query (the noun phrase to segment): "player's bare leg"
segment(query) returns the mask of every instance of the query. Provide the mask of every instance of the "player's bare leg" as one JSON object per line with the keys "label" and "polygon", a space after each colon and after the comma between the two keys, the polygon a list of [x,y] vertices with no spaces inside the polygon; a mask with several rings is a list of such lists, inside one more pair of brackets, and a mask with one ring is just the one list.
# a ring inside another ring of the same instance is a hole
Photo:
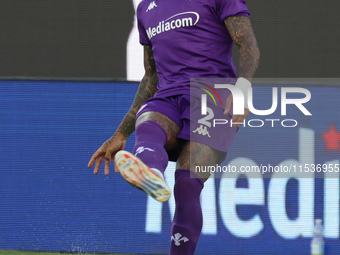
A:
{"label": "player's bare leg", "polygon": [[204,144],[193,142],[187,142],[184,146],[177,162],[177,169],[175,175],[175,180],[174,193],[176,204],[175,213],[171,231],[171,246],[170,255],[193,255],[201,232],[203,222],[200,201],[200,194],[206,180],[210,177],[210,173],[198,173],[194,172],[194,166],[197,165],[202,166],[215,165],[222,162],[226,155],[226,153],[215,150]]}
{"label": "player's bare leg", "polygon": [[169,160],[166,148],[170,150],[176,148],[179,144],[176,138],[180,130],[176,123],[174,122],[166,116],[158,112],[144,112],[138,119],[136,123],[136,142],[132,154],[126,151],[121,151],[116,154],[115,159],[115,163],[119,171],[125,180],[126,180],[132,185],[142,190],[160,202],[165,202],[170,198],[171,192],[165,181],[164,182],[163,174],[167,166]]}

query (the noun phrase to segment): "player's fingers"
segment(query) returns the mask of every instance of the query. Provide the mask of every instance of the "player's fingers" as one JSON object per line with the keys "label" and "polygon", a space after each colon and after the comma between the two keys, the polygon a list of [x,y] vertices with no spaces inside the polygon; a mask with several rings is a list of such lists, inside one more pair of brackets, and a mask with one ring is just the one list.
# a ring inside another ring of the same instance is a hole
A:
{"label": "player's fingers", "polygon": [[107,150],[106,154],[105,155],[105,171],[104,169],[105,175],[107,175],[109,174],[109,166],[111,162],[113,152],[111,150]]}
{"label": "player's fingers", "polygon": [[247,118],[249,114],[249,109],[245,108],[244,110],[245,110],[243,115],[234,115],[232,119],[233,126],[238,127],[240,127],[242,125],[244,126],[245,125],[245,121]]}
{"label": "player's fingers", "polygon": [[105,175],[109,175],[109,169],[110,161],[112,160],[107,160],[106,158],[105,163],[105,167],[104,171]]}
{"label": "player's fingers", "polygon": [[91,168],[93,165],[96,159],[100,154],[101,153],[97,150],[92,156],[88,164],[88,168]]}
{"label": "player's fingers", "polygon": [[245,108],[244,119],[247,119],[249,115],[250,112],[249,109]]}
{"label": "player's fingers", "polygon": [[98,174],[100,166],[104,158],[105,157],[101,156],[97,158],[94,169],[94,174]]}
{"label": "player's fingers", "polygon": [[227,99],[225,108],[224,113],[225,115],[229,113],[233,102],[233,98],[231,94]]}
{"label": "player's fingers", "polygon": [[236,127],[241,127],[239,126],[243,125],[245,118],[245,116],[243,115],[234,115],[232,119],[233,126]]}
{"label": "player's fingers", "polygon": [[115,173],[119,173],[117,166],[115,162],[115,160],[113,160],[114,164]]}
{"label": "player's fingers", "polygon": [[244,115],[233,115],[232,119],[233,123],[241,121],[244,119]]}

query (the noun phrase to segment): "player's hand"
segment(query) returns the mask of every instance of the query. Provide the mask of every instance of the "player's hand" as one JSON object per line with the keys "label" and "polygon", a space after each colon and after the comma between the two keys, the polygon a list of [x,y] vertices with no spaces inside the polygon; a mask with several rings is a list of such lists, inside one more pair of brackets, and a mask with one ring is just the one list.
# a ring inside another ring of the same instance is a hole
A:
{"label": "player's hand", "polygon": [[[100,166],[103,160],[105,160],[105,175],[109,175],[109,168],[111,161],[111,160],[115,160],[114,159],[115,154],[120,150],[124,149],[124,148],[126,144],[126,138],[122,135],[116,134],[111,137],[111,138],[104,142],[101,146],[92,156],[88,164],[88,167],[91,168],[95,161],[94,174],[98,174]],[[118,172],[116,166],[115,167],[115,172]]]}
{"label": "player's hand", "polygon": [[[248,116],[249,114],[249,109],[245,108],[244,109],[244,114],[242,115],[233,115],[232,120],[233,123],[239,123],[237,124],[233,124],[233,126],[238,127],[240,127],[244,122]],[[226,104],[226,105],[224,113],[225,115],[229,113],[233,104],[233,97],[231,93],[227,99]]]}

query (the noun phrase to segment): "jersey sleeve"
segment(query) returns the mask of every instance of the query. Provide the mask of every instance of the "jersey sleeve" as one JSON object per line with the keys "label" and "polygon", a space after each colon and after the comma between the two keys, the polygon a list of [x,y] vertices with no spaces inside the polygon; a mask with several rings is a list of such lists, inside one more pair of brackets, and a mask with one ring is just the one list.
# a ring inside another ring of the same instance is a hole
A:
{"label": "jersey sleeve", "polygon": [[222,22],[227,18],[231,16],[245,16],[249,17],[250,15],[249,11],[246,5],[246,0],[215,0],[215,10],[217,14]]}
{"label": "jersey sleeve", "polygon": [[137,12],[137,19],[139,35],[139,40],[140,44],[145,45],[151,45],[151,43],[147,35],[146,30],[143,25],[142,20],[142,2],[138,5]]}

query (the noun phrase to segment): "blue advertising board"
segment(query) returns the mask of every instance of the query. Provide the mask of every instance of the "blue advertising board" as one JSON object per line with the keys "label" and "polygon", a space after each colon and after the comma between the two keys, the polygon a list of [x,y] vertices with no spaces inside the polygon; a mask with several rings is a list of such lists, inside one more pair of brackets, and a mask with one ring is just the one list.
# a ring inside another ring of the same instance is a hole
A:
{"label": "blue advertising board", "polygon": [[[138,87],[137,83],[42,81],[0,81],[0,195],[0,250],[22,250],[150,254],[167,254],[169,250],[171,221],[174,211],[173,197],[166,203],[159,203],[149,198],[142,192],[133,188],[111,169],[110,175],[105,176],[102,168],[98,175],[93,175],[93,169],[88,169],[87,164],[93,152],[112,135],[130,106]],[[246,126],[240,129],[228,154],[226,164],[254,166],[260,168],[283,165],[295,167],[296,171],[283,175],[274,171],[268,176],[259,172],[256,178],[247,178],[249,173],[223,173],[223,178],[210,178],[206,183],[201,196],[204,224],[196,254],[288,254],[310,254],[310,245],[313,234],[314,219],[323,219],[325,243],[325,254],[340,254],[339,172],[335,167],[339,166],[340,118],[339,87],[323,86],[303,86],[311,92],[312,98],[305,106],[313,116],[306,116],[296,107],[289,105],[286,116],[281,116],[280,107],[269,117],[261,117],[250,115],[248,119],[278,119],[274,128],[269,120],[261,127]],[[257,109],[268,109],[271,103],[271,89],[267,86],[255,86],[254,95]],[[326,170],[322,178],[314,178],[312,167],[333,166],[332,175]],[[170,162],[165,177],[171,186],[174,181],[174,164]],[[294,119],[298,123],[294,128],[281,125],[283,119]],[[131,151],[134,143],[134,134],[129,138],[126,149]],[[294,175],[301,170],[304,175]]]}

